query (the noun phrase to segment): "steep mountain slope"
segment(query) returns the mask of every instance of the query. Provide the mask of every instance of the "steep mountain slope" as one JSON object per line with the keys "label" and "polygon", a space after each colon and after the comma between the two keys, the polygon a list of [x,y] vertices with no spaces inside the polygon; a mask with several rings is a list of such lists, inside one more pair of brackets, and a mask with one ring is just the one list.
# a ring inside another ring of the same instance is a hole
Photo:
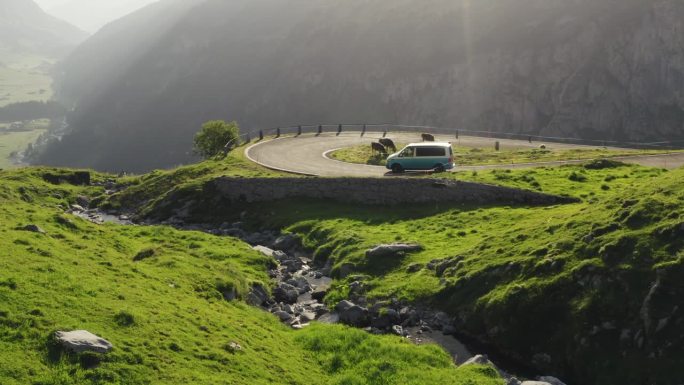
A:
{"label": "steep mountain slope", "polygon": [[111,25],[87,42],[65,63],[59,96],[78,107],[70,120],[75,133],[50,149],[40,161],[60,165],[86,165],[99,168],[140,170],[188,161],[192,135],[203,121],[213,118],[236,119],[246,128],[307,123],[352,121],[419,123],[470,129],[609,139],[655,141],[684,138],[684,32],[684,4],[674,0],[585,0],[562,1],[522,0],[459,2],[445,0],[411,1],[323,0],[318,2],[258,0],[176,2],[169,0],[154,5],[166,15],[163,19],[149,8]]}
{"label": "steep mountain slope", "polygon": [[0,4],[0,53],[4,51],[14,51],[45,55],[53,57],[60,56],[64,54],[86,38],[86,33],[65,22],[47,14],[32,0],[3,0]]}

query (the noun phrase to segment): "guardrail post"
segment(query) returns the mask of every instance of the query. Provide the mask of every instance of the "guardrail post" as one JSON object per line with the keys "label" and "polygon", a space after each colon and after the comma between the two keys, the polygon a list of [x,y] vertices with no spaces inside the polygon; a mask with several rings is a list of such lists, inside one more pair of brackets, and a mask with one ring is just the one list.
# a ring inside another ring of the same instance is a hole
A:
{"label": "guardrail post", "polygon": [[501,142],[497,141],[495,143],[495,150],[498,151],[500,150],[500,143]]}
{"label": "guardrail post", "polygon": [[264,138],[264,135],[263,130],[259,130],[259,139],[261,142]]}
{"label": "guardrail post", "polygon": [[529,136],[528,141],[530,143],[532,143],[532,136]]}
{"label": "guardrail post", "polygon": [[387,133],[387,128],[385,128],[383,132],[383,138],[384,138],[386,137],[388,132]]}
{"label": "guardrail post", "polygon": [[251,136],[248,132],[246,135],[245,143],[250,143],[251,141]]}
{"label": "guardrail post", "polygon": [[276,131],[276,138],[279,138],[281,135],[281,130],[279,126]]}
{"label": "guardrail post", "polygon": [[459,130],[456,130],[455,137],[457,139],[459,139]]}
{"label": "guardrail post", "polygon": [[299,136],[302,135],[302,127],[300,124],[298,127],[298,131],[297,135]]}
{"label": "guardrail post", "polygon": [[339,124],[338,127],[337,135],[339,136],[342,132],[342,124]]}
{"label": "guardrail post", "polygon": [[323,129],[322,125],[319,125],[318,128],[318,132],[317,132],[318,134],[322,134]]}
{"label": "guardrail post", "polygon": [[364,136],[366,132],[367,128],[367,125],[365,124],[364,123],[361,136]]}

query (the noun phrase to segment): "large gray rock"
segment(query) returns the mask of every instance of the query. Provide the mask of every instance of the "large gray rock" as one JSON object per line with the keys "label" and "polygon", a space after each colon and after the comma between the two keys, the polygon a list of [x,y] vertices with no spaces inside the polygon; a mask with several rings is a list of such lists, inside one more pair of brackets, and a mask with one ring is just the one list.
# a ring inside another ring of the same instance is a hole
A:
{"label": "large gray rock", "polygon": [[113,349],[113,345],[108,341],[96,335],[84,330],[77,330],[75,331],[56,331],[55,336],[56,340],[67,350],[77,353],[86,352],[86,351],[98,353],[107,353]]}
{"label": "large gray rock", "polygon": [[251,288],[249,293],[246,298],[246,302],[250,305],[255,306],[261,306],[265,304],[265,303],[269,301],[269,295],[267,291],[263,286],[259,284],[255,284]]}
{"label": "large gray rock", "polygon": [[292,234],[287,234],[277,238],[273,244],[273,248],[280,250],[290,250],[296,247],[299,242],[299,238]]}
{"label": "large gray rock", "polygon": [[299,291],[293,286],[286,283],[280,283],[273,291],[273,295],[276,301],[281,302],[288,304],[292,304],[296,303],[299,296]]}
{"label": "large gray rock", "polygon": [[354,306],[349,307],[342,311],[339,311],[339,318],[340,322],[350,326],[361,327],[365,327],[369,322],[368,310],[367,309],[357,305],[352,305]]}
{"label": "large gray rock", "polygon": [[274,250],[264,246],[258,245],[256,246],[254,246],[253,249],[269,257],[271,257],[275,258],[275,252]]}
{"label": "large gray rock", "polygon": [[478,365],[492,365],[493,367],[493,363],[485,356],[479,354],[472,357],[463,363],[461,366]]}
{"label": "large gray rock", "polygon": [[371,258],[380,257],[389,257],[397,255],[400,253],[405,253],[419,251],[423,249],[422,245],[414,244],[406,244],[396,243],[394,244],[389,244],[379,245],[373,248],[366,251],[366,256]]}

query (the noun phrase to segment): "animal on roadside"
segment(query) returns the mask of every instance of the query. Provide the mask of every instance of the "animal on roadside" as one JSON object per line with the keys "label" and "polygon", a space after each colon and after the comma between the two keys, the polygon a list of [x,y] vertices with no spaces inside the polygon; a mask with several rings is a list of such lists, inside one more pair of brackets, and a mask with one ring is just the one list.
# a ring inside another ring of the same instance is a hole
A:
{"label": "animal on roadside", "polygon": [[395,153],[397,150],[396,146],[392,140],[387,138],[383,138],[379,140],[379,143],[383,145],[387,150],[393,152],[391,153]]}
{"label": "animal on roadside", "polygon": [[426,142],[433,142],[435,141],[435,137],[434,136],[430,134],[425,133],[421,135],[423,141]]}
{"label": "animal on roadside", "polygon": [[380,143],[375,142],[371,143],[371,149],[373,154],[379,153],[380,154],[385,154],[387,153],[385,147]]}

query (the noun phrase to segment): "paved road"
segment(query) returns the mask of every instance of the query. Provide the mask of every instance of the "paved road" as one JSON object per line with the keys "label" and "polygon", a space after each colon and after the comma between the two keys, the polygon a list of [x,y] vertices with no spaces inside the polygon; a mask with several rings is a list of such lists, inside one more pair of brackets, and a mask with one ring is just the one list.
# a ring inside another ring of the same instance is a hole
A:
{"label": "paved road", "polygon": [[[297,137],[286,137],[260,142],[247,148],[245,152],[248,158],[266,167],[289,172],[309,175],[324,176],[378,177],[388,174],[386,167],[346,163],[328,158],[326,154],[336,149],[370,143],[382,137],[382,133],[369,132],[361,138],[360,133],[349,132],[338,135],[325,133],[320,135],[307,134]],[[456,145],[465,145],[471,147],[492,147],[497,139],[503,149],[525,149],[538,148],[543,143],[537,142],[529,143],[525,141],[461,136],[458,140],[452,136],[436,135],[437,141],[450,141]],[[621,161],[655,167],[675,168],[684,166],[684,153],[650,156],[632,156],[613,158]],[[572,160],[535,163],[470,166],[457,167],[454,172],[460,171],[494,169],[527,168],[579,163],[587,162],[585,160]],[[421,142],[420,134],[394,133],[387,136],[398,143]],[[549,148],[558,149],[583,148],[598,148],[596,147],[568,144],[546,143]]]}

